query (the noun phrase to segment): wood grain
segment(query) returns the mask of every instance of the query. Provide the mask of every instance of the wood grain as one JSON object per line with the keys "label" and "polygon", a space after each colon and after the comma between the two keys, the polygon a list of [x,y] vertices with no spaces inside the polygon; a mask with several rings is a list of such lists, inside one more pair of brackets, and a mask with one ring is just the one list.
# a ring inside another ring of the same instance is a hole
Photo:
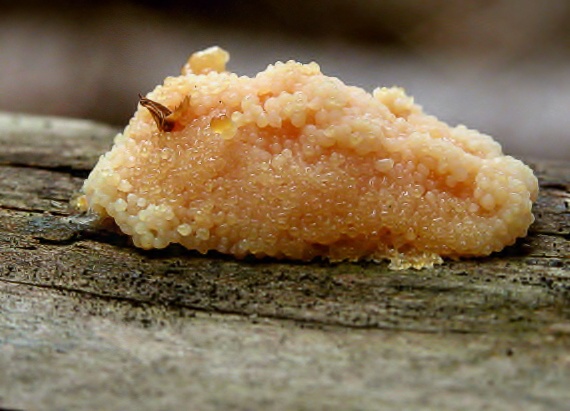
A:
{"label": "wood grain", "polygon": [[[36,409],[90,409],[82,400],[89,394],[101,394],[111,409],[124,407],[126,398],[149,397],[139,404],[143,409],[178,407],[193,394],[199,409],[325,409],[343,401],[344,409],[377,409],[378,404],[401,409],[422,404],[424,409],[467,409],[455,406],[465,399],[467,408],[524,409],[568,409],[570,378],[570,163],[529,160],[539,178],[542,190],[534,209],[536,220],[527,237],[502,252],[483,259],[452,261],[430,270],[389,271],[386,264],[331,264],[319,261],[306,264],[268,260],[237,260],[214,253],[205,256],[175,246],[159,251],[144,252],[133,247],[125,236],[93,226],[82,216],[74,215],[69,202],[100,155],[109,148],[116,130],[107,126],[75,120],[0,114],[0,370],[0,406]],[[182,380],[157,392],[140,393],[131,381],[138,380],[137,387],[155,387],[164,376],[147,359],[161,356]],[[227,370],[232,369],[246,379],[234,381],[229,374],[212,375],[208,352]],[[319,401],[308,398],[307,383],[324,396]],[[65,391],[80,380],[85,388],[77,396]],[[482,374],[492,383],[503,384],[503,389],[472,380]],[[192,344],[199,344],[201,362],[193,363]],[[104,378],[114,381],[117,393],[110,395]],[[220,343],[224,331],[229,339],[226,353]],[[189,370],[204,378],[200,383],[191,378]],[[442,393],[436,400],[427,394],[436,389]],[[344,382],[353,391],[334,388]],[[84,368],[87,356],[94,372]],[[99,327],[103,333],[89,332],[90,327]],[[130,366],[146,374],[131,374]],[[276,351],[289,360],[275,359]],[[238,340],[245,354],[239,358]],[[117,370],[112,364],[122,354]],[[288,377],[296,382],[283,387]],[[525,387],[528,395],[521,395],[519,387]],[[162,333],[171,339],[156,339]],[[62,395],[47,395],[54,390]]]}

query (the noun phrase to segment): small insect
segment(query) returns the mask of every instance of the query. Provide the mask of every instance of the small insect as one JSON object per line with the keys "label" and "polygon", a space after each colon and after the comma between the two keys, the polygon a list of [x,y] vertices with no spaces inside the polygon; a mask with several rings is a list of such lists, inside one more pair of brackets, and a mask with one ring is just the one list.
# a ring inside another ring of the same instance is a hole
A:
{"label": "small insect", "polygon": [[140,104],[149,110],[160,132],[169,132],[174,130],[175,126],[180,125],[177,122],[181,117],[189,108],[190,99],[187,95],[180,105],[173,110],[157,102],[138,94]]}

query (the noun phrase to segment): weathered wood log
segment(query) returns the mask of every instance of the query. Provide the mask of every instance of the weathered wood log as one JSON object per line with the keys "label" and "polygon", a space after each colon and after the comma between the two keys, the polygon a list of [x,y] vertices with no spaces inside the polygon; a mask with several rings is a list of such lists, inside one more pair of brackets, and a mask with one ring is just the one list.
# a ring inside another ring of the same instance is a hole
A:
{"label": "weathered wood log", "polygon": [[[0,114],[0,406],[36,409],[119,409],[135,402],[145,409],[186,408],[192,396],[197,409],[322,409],[337,404],[343,409],[378,409],[380,405],[397,408],[450,409],[477,409],[488,406],[494,409],[566,409],[570,404],[570,245],[570,163],[549,161],[529,161],[540,179],[541,193],[534,210],[536,218],[527,238],[487,258],[447,262],[431,270],[389,271],[386,263],[332,264],[319,261],[305,264],[270,260],[237,260],[217,254],[203,255],[175,246],[157,252],[134,249],[125,235],[93,228],[74,213],[69,202],[100,155],[110,147],[116,129],[84,121]],[[91,404],[82,402],[100,395],[103,400]]]}

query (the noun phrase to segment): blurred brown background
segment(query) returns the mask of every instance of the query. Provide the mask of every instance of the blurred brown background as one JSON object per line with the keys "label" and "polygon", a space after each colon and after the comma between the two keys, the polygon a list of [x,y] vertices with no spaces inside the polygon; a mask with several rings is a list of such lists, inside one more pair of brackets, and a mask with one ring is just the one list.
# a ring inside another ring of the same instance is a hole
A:
{"label": "blurred brown background", "polygon": [[379,85],[400,85],[406,88],[427,111],[453,124],[462,123],[493,135],[510,154],[570,160],[570,1],[502,0],[425,1],[417,0],[256,0],[250,1],[206,0],[124,1],[95,2],[43,1],[0,2],[0,110],[87,118],[123,126],[137,105],[137,92],[146,93],[168,75],[175,75],[192,52],[216,44],[231,52],[230,70],[251,75],[277,60],[317,61],[325,73],[370,90]]}

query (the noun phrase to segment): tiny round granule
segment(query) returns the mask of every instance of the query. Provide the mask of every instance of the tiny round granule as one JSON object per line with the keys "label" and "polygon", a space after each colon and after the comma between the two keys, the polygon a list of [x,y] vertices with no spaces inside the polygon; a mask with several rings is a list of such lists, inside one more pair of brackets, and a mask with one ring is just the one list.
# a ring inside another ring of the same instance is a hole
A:
{"label": "tiny round granule", "polygon": [[211,249],[241,257],[249,255],[308,260],[320,256],[332,260],[391,259],[393,268],[422,267],[441,262],[441,256],[455,257],[488,255],[524,236],[533,220],[531,208],[539,187],[531,169],[515,159],[502,154],[500,145],[488,136],[462,126],[452,127],[427,114],[400,88],[378,88],[371,94],[322,74],[317,63],[278,62],[251,79],[225,71],[228,54],[217,47],[191,56],[180,77],[170,77],[146,97],[174,110],[188,97],[190,102],[183,113],[177,112],[177,128],[161,132],[148,109],[140,107],[122,134],[117,135],[113,149],[102,157],[83,186],[89,208],[102,217],[112,217],[123,232],[131,236],[136,247],[162,248],[173,242],[204,253]]}

